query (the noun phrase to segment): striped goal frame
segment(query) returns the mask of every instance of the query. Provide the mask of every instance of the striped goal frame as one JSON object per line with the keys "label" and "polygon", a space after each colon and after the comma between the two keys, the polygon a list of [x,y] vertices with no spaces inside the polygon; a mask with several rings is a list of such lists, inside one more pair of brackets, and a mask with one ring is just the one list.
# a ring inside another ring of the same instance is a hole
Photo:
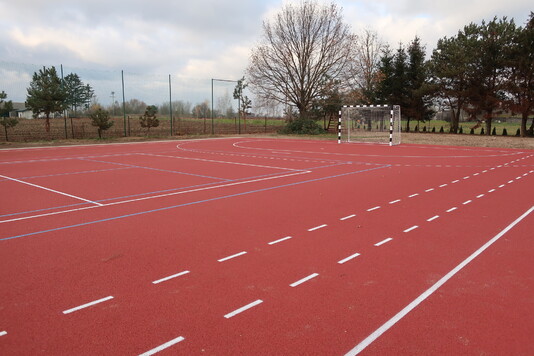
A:
{"label": "striped goal frame", "polygon": [[382,144],[397,145],[401,143],[401,114],[399,105],[344,105],[339,112],[338,125],[338,143],[345,142],[374,143]]}

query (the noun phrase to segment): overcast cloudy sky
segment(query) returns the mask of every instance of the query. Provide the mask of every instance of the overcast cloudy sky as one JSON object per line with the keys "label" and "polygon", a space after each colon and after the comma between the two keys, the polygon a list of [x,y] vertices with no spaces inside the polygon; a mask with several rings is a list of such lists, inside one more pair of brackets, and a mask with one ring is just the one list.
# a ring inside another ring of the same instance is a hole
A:
{"label": "overcast cloudy sky", "polygon": [[[90,69],[97,71],[114,71],[123,69],[130,72],[168,74],[186,82],[193,78],[198,82],[211,78],[241,78],[247,65],[250,51],[260,38],[262,22],[278,11],[287,0],[191,0],[187,1],[151,0],[88,0],[84,1],[66,0],[0,0],[0,66],[12,68],[14,63],[50,65]],[[396,47],[400,41],[407,43],[417,35],[430,51],[441,37],[454,35],[459,29],[470,22],[480,23],[482,19],[490,20],[493,16],[514,18],[517,24],[524,25],[533,6],[527,0],[433,0],[336,0],[341,7],[346,21],[356,34],[367,28],[375,30],[384,41]],[[4,69],[0,83],[0,92],[14,80]]]}

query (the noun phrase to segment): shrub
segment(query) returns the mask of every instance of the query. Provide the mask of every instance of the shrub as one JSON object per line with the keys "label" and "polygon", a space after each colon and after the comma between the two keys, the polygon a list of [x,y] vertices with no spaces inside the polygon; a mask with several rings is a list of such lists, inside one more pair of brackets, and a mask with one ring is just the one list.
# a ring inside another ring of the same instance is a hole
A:
{"label": "shrub", "polygon": [[471,128],[470,133],[472,136],[475,132],[474,131],[474,128]]}
{"label": "shrub", "polygon": [[493,135],[497,135],[496,128],[497,127],[493,127],[492,134]]}
{"label": "shrub", "polygon": [[280,133],[285,134],[305,134],[314,135],[323,133],[324,131],[320,125],[314,120],[307,118],[298,118],[289,120],[284,128],[280,130]]}
{"label": "shrub", "polygon": [[520,129],[518,128],[515,135],[517,137],[521,136],[520,135]]}
{"label": "shrub", "polygon": [[507,130],[506,128],[503,128],[502,136],[507,136],[508,135]]}
{"label": "shrub", "polygon": [[461,126],[460,125],[459,134],[463,134],[463,127]]}
{"label": "shrub", "polygon": [[480,135],[484,135],[485,133],[483,126],[481,129]]}
{"label": "shrub", "polygon": [[442,125],[439,132],[441,133],[444,133],[444,129]]}
{"label": "shrub", "polygon": [[432,128],[432,133],[435,133],[436,131],[435,127]]}

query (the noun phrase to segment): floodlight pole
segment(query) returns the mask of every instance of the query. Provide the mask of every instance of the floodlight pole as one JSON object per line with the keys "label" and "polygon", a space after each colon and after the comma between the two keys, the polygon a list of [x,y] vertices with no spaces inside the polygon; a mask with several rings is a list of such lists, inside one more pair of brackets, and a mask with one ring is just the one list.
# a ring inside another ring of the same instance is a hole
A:
{"label": "floodlight pole", "polygon": [[[214,108],[214,81],[227,82],[233,82],[238,83],[238,81],[236,80],[222,79],[216,79],[212,78],[211,81],[211,134],[214,135],[214,116],[213,112]],[[238,115],[239,113],[239,109],[240,109],[238,105]]]}

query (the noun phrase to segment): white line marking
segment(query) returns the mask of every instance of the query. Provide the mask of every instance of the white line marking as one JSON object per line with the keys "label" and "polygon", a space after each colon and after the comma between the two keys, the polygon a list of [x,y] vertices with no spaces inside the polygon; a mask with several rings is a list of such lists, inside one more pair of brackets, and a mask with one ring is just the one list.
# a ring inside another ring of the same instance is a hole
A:
{"label": "white line marking", "polygon": [[453,183],[453,184],[459,182],[459,180],[455,180],[455,181],[450,182]]}
{"label": "white line marking", "polygon": [[401,201],[401,199],[399,199],[389,202],[389,204],[393,204],[397,203]]}
{"label": "white line marking", "polygon": [[485,196],[485,194],[481,194],[477,196],[475,197],[477,198],[481,198]]}
{"label": "white line marking", "polygon": [[369,212],[382,208],[379,206],[374,207],[366,210]]}
{"label": "white line marking", "polygon": [[184,271],[179,273],[166,277],[163,278],[152,282],[154,284],[158,284],[165,281],[181,276],[187,274],[191,272],[189,271]]}
{"label": "white line marking", "polygon": [[498,188],[502,188],[506,185],[504,184],[503,184],[498,187]]}
{"label": "white line marking", "polygon": [[465,179],[463,180],[468,179],[470,178],[470,176],[467,176],[462,178]]}
{"label": "white line marking", "polygon": [[428,219],[427,218],[427,222],[430,222],[435,220],[439,218],[439,215],[436,215],[432,217]]}
{"label": "white line marking", "polygon": [[1,331],[0,333],[0,337],[1,336],[7,335],[7,331]]}
{"label": "white line marking", "polygon": [[413,194],[407,197],[411,198],[419,195],[420,194],[416,193],[414,194]]}
{"label": "white line marking", "polygon": [[506,183],[510,183],[508,184],[515,182],[512,180],[511,180]]}
{"label": "white line marking", "polygon": [[238,257],[247,253],[246,251],[242,251],[242,252],[226,257],[218,260],[218,262],[222,262]]}
{"label": "white line marking", "polygon": [[451,212],[458,209],[456,208],[458,207],[452,207],[454,208],[450,208],[450,209],[446,211],[447,213]]}
{"label": "white line marking", "polygon": [[481,173],[476,173],[474,174],[473,175],[473,176],[477,176]]}
{"label": "white line marking", "polygon": [[521,178],[523,177],[519,176],[514,179],[518,180],[523,179]]}
{"label": "white line marking", "polygon": [[339,261],[338,260],[338,264],[343,264],[347,262],[356,257],[360,256],[359,252],[354,254],[346,258]]}
{"label": "white line marking", "polygon": [[528,174],[528,173],[526,173],[522,175],[524,176],[522,177],[526,177]]}
{"label": "white line marking", "polygon": [[308,228],[308,232],[310,232],[323,228],[329,226],[326,224],[322,224],[324,225],[317,226],[313,228],[309,229]]}
{"label": "white line marking", "polygon": [[434,190],[434,188],[430,188],[430,189],[425,190],[425,192],[430,192]]}
{"label": "white line marking", "polygon": [[282,238],[268,243],[268,245],[273,245],[281,242],[292,238],[292,236],[289,236]]}
{"label": "white line marking", "polygon": [[24,184],[44,190],[69,197],[79,200],[87,202],[99,206],[103,206],[103,204],[86,199],[76,196],[59,191],[48,188],[38,185],[27,182],[13,178],[2,175],[0,175],[0,177],[13,181]]}
{"label": "white line marking", "polygon": [[381,241],[373,245],[377,247],[382,245],[388,242],[393,240],[393,238],[388,238],[386,239]]}
{"label": "white line marking", "polygon": [[144,353],[139,355],[140,356],[149,356],[154,355],[154,354],[182,341],[185,339],[184,337],[180,336],[161,345]]}
{"label": "white line marking", "polygon": [[291,287],[295,287],[309,280],[318,276],[320,274],[316,273],[314,273],[306,277],[291,284],[290,285]]}
{"label": "white line marking", "polygon": [[344,221],[352,218],[356,216],[356,214],[351,214],[353,215],[346,216],[342,218],[339,219],[342,221]]}
{"label": "white line marking", "polygon": [[63,314],[68,314],[85,308],[104,302],[110,300],[114,298],[113,296],[109,296],[104,298],[87,303],[70,309],[63,311]]}
{"label": "white line marking", "polygon": [[[264,178],[225,184],[182,191],[152,196],[121,201],[105,204],[105,206],[110,206],[134,202],[165,197],[189,193],[226,187],[257,182],[262,181],[281,178],[293,176],[303,174],[311,173],[311,171],[303,171],[294,173],[286,174]],[[49,216],[85,210],[96,208],[99,206],[89,206],[91,207],[86,207],[66,210],[55,212],[35,215],[5,220],[1,220],[0,223],[4,223]]]}
{"label": "white line marking", "polygon": [[534,206],[509,225],[503,230],[476,251],[438,281],[399,312],[362,341],[346,354],[346,356],[354,356],[358,354],[388,330],[425,300],[472,261],[493,244],[531,213],[534,211]]}
{"label": "white line marking", "polygon": [[461,204],[466,205],[472,202],[472,200],[468,200],[464,202]]}
{"label": "white line marking", "polygon": [[492,189],[487,192],[490,193],[491,193],[495,191],[495,189]]}
{"label": "white line marking", "polygon": [[448,184],[443,184],[438,187],[442,188],[448,186]]}
{"label": "white line marking", "polygon": [[489,170],[486,170],[482,171],[482,173],[487,173],[488,171]]}
{"label": "white line marking", "polygon": [[262,303],[264,301],[260,299],[259,299],[242,307],[232,312],[225,315],[223,316],[227,319],[228,319],[249,309]]}
{"label": "white line marking", "polygon": [[420,226],[415,225],[403,231],[406,233],[409,232],[418,228]]}

